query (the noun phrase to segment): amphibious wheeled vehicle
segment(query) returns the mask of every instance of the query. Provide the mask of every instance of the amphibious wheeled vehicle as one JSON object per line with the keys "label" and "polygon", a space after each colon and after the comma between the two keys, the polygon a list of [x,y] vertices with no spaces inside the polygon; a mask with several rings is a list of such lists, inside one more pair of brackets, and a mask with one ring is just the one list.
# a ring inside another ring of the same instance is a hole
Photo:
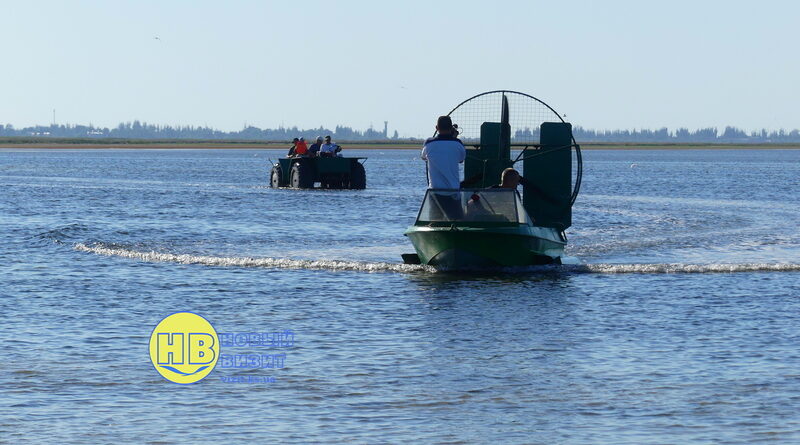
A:
{"label": "amphibious wheeled vehicle", "polygon": [[317,157],[292,157],[280,158],[272,167],[270,174],[270,186],[274,188],[287,187],[304,189],[313,188],[318,184],[321,188],[332,189],[366,189],[366,172],[362,161],[367,158],[351,157]]}

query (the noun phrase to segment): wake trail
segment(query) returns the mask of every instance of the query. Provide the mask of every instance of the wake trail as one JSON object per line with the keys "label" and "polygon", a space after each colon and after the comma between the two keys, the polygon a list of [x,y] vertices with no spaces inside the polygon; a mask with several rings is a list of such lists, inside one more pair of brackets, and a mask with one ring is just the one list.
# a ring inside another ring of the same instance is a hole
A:
{"label": "wake trail", "polygon": [[102,244],[94,244],[90,246],[81,243],[75,244],[75,250],[106,256],[112,256],[151,262],[161,262],[226,267],[252,267],[286,269],[298,269],[375,272],[401,272],[436,271],[432,267],[420,265],[410,265],[398,263],[350,261],[338,260],[300,260],[276,258],[224,257],[183,254],[161,253],[153,251],[139,251],[115,247],[108,247]]}
{"label": "wake trail", "polygon": [[[276,258],[233,257],[164,253],[153,251],[140,251],[97,243],[90,245],[79,243],[74,245],[75,250],[99,255],[125,258],[149,262],[158,262],[225,267],[254,267],[261,268],[372,272],[397,272],[401,273],[424,272],[434,273],[447,271],[430,266],[397,263],[336,260],[304,260]],[[592,263],[593,264],[535,266],[472,270],[473,272],[526,273],[623,274],[696,274],[719,273],[764,272],[800,272],[800,263],[721,263],[713,264],[669,263],[616,264]]]}
{"label": "wake trail", "polygon": [[617,274],[629,274],[633,273],[644,274],[682,274],[725,273],[748,272],[789,272],[800,271],[800,264],[794,263],[729,263],[707,264],[675,263],[651,264],[587,264],[576,267],[586,267],[590,273]]}

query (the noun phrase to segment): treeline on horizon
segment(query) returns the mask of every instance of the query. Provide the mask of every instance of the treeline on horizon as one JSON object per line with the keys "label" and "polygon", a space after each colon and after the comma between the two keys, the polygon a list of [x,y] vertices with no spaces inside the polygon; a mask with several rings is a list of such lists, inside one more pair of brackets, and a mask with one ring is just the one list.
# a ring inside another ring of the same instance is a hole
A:
{"label": "treeline on horizon", "polygon": [[[289,141],[295,137],[312,138],[329,135],[339,141],[419,141],[421,138],[401,138],[396,130],[390,138],[387,130],[376,130],[372,128],[360,131],[350,127],[338,125],[333,129],[324,128],[302,129],[295,127],[280,127],[276,129],[261,129],[250,125],[241,130],[227,132],[208,127],[156,125],[134,121],[120,124],[113,128],[66,124],[28,127],[18,129],[9,124],[0,124],[0,137],[21,137],[151,139],[249,140],[256,141]],[[669,128],[629,130],[593,130],[577,126],[572,130],[578,143],[594,142],[623,143],[627,142],[664,143],[800,143],[800,130],[755,131],[749,132],[730,126],[721,131],[714,127],[691,130],[682,127],[672,132]],[[515,132],[512,139],[529,141],[538,139],[538,129],[523,129]]]}
{"label": "treeline on horizon", "polygon": [[[646,129],[632,130],[601,130],[585,129],[577,125],[573,130],[574,139],[579,143],[590,142],[625,143],[629,142],[642,143],[779,143],[793,143],[800,142],[800,130],[785,131],[785,130],[769,131],[765,129],[748,133],[735,127],[728,126],[720,132],[716,127],[711,127],[694,130],[683,128],[672,131],[665,127],[655,130]],[[531,140],[539,140],[539,130],[524,129],[526,130],[516,131],[512,139]]]}

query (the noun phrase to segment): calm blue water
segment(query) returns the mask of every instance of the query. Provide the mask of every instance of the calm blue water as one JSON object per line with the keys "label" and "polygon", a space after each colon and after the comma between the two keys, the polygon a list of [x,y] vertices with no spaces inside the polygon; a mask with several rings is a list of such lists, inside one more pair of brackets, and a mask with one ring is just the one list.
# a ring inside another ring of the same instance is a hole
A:
{"label": "calm blue water", "polygon": [[[574,210],[569,252],[587,264],[583,268],[498,271],[482,275],[443,273],[398,264],[401,253],[413,251],[402,232],[414,219],[424,186],[424,170],[414,151],[368,151],[366,191],[292,191],[267,188],[267,162],[284,151],[0,150],[0,299],[0,442],[73,443],[361,442],[484,443],[800,443],[800,151],[587,151],[583,191]],[[185,310],[200,313],[222,332],[294,330],[296,346],[287,351],[286,368],[249,371],[218,369],[197,385],[181,386],[164,381],[151,366],[146,348],[152,328],[167,314]],[[275,383],[225,383],[221,376],[274,376]]]}

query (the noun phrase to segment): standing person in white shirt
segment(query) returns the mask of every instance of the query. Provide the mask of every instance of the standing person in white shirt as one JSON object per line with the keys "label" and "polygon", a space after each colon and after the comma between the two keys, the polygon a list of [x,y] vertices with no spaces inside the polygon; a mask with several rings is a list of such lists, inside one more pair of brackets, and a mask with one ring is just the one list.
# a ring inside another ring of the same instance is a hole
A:
{"label": "standing person in white shirt", "polygon": [[436,127],[438,135],[426,141],[422,149],[422,159],[428,162],[428,175],[429,189],[460,189],[459,169],[458,164],[464,162],[466,155],[464,144],[459,140],[450,116],[439,116]]}
{"label": "standing person in white shirt", "polygon": [[[428,189],[460,189],[459,163],[465,162],[466,150],[463,144],[457,137],[457,132],[449,116],[440,116],[437,121],[436,129],[438,133],[436,137],[428,139],[423,146],[421,158],[428,162]],[[462,218],[463,214],[460,198],[460,194],[447,194],[437,193],[436,198],[445,213],[445,217],[450,220]]]}

